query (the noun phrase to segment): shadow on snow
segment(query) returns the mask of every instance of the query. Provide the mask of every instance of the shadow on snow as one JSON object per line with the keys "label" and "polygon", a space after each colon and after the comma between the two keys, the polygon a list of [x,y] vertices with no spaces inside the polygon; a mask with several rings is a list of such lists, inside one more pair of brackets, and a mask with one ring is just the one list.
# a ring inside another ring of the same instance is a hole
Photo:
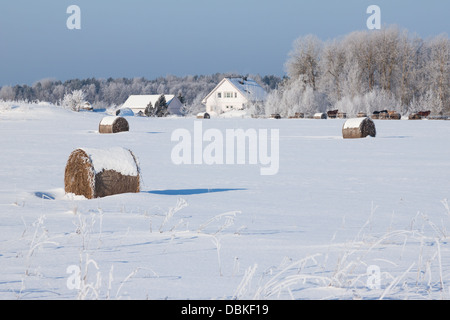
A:
{"label": "shadow on snow", "polygon": [[204,188],[206,189],[183,189],[165,190],[161,190],[143,191],[143,192],[152,194],[165,195],[194,195],[211,193],[224,192],[233,191],[248,190],[244,188],[220,188],[208,189]]}

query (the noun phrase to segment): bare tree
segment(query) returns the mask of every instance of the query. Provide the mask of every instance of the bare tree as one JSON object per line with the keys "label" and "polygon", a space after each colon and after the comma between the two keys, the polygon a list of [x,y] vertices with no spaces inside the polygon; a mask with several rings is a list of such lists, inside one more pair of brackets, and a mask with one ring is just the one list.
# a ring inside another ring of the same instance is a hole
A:
{"label": "bare tree", "polygon": [[286,68],[289,76],[294,79],[298,79],[302,75],[304,83],[310,86],[315,90],[317,89],[317,83],[319,75],[319,63],[321,56],[323,45],[322,41],[313,35],[308,35],[304,37],[301,37],[295,40],[293,49],[289,55],[290,57],[286,64]]}
{"label": "bare tree", "polygon": [[429,62],[427,66],[427,70],[429,75],[430,89],[435,92],[439,100],[441,112],[440,113],[449,111],[450,89],[450,41],[446,35],[439,35],[431,40],[428,44]]}

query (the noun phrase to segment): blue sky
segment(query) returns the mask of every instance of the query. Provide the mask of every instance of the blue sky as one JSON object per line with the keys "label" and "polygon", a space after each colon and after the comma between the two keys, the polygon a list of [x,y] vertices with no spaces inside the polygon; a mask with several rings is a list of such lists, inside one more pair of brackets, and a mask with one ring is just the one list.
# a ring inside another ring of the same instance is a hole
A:
{"label": "blue sky", "polygon": [[[395,24],[425,38],[444,33],[450,34],[450,23],[448,17],[450,10],[450,0],[411,1],[403,0],[345,0],[341,1],[331,0],[304,1],[300,0],[138,0],[39,0],[1,0],[0,5],[0,85],[30,84],[44,78],[54,78],[62,81],[73,78],[144,77],[151,79],[169,74],[180,76],[224,72],[283,75],[285,61],[295,39],[302,35],[313,34],[324,40],[335,38],[356,30],[366,30],[367,6],[374,4],[380,6],[382,24]],[[67,7],[74,4],[81,8],[81,30],[68,30],[65,23],[70,15],[66,13]]]}

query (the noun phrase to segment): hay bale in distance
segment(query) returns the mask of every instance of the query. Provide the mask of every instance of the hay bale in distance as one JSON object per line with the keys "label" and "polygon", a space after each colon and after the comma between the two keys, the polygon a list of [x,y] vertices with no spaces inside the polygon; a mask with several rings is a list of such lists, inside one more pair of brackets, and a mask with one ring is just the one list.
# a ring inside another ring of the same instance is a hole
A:
{"label": "hay bale in distance", "polygon": [[416,113],[417,114],[413,114],[409,115],[408,119],[411,120],[421,120],[422,117],[418,114]]}
{"label": "hay bale in distance", "polygon": [[337,110],[329,110],[331,111],[327,111],[327,117],[331,119],[335,119],[337,116],[339,111]]}
{"label": "hay bale in distance", "polygon": [[327,119],[327,114],[325,113],[315,113],[313,117],[315,119]]}
{"label": "hay bale in distance", "polygon": [[344,123],[342,131],[344,140],[345,139],[364,138],[368,136],[376,137],[376,130],[374,122],[368,117],[363,118],[355,118],[349,119]]}
{"label": "hay bale in distance", "polygon": [[280,114],[271,114],[270,118],[275,119],[281,119],[281,118]]}
{"label": "hay bale in distance", "polygon": [[69,157],[66,165],[64,181],[65,185],[65,192],[83,196],[90,199],[125,193],[136,193],[140,192],[140,171],[138,163],[133,153],[129,150],[117,147],[109,149],[88,149],[80,148],[73,151]]}
{"label": "hay bale in distance", "polygon": [[338,112],[337,117],[340,119],[345,119],[347,118],[347,114],[344,112]]}
{"label": "hay bale in distance", "polygon": [[359,112],[357,115],[358,118],[363,118],[367,117],[367,114],[363,112]]}
{"label": "hay bale in distance", "polygon": [[102,119],[99,125],[99,133],[106,134],[114,133],[123,132],[129,131],[129,126],[128,122],[125,118],[118,116],[107,116]]}
{"label": "hay bale in distance", "polygon": [[296,112],[293,116],[289,116],[289,119],[297,119],[304,118],[304,113],[302,113]]}

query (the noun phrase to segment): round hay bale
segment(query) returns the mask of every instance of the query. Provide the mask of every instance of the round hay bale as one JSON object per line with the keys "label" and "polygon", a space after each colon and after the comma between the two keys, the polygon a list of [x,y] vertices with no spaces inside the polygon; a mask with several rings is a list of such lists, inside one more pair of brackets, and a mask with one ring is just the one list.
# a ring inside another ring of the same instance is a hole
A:
{"label": "round hay bale", "polygon": [[420,120],[421,118],[422,117],[418,114],[413,114],[409,115],[408,119],[411,120]]}
{"label": "round hay bale", "polygon": [[114,133],[123,132],[129,131],[129,126],[128,122],[125,118],[118,116],[107,116],[102,119],[99,125],[99,133],[106,134]]}
{"label": "round hay bale", "polygon": [[315,119],[327,119],[327,114],[325,113],[315,113],[313,117]]}
{"label": "round hay bale", "polygon": [[344,123],[342,131],[344,140],[345,139],[364,138],[368,136],[375,137],[376,135],[376,130],[374,122],[368,117],[363,118],[355,118],[349,119]]}
{"label": "round hay bale", "polygon": [[281,119],[281,115],[277,113],[278,114],[271,114],[270,117],[272,119]]}
{"label": "round hay bale", "polygon": [[347,114],[344,112],[338,112],[337,117],[341,119],[343,119],[347,118]]}
{"label": "round hay bale", "polygon": [[389,116],[390,119],[397,120],[401,120],[401,114],[399,113],[393,112],[395,113],[390,113]]}
{"label": "round hay bale", "polygon": [[65,187],[65,192],[83,196],[90,199],[125,193],[136,193],[140,192],[140,171],[138,163],[133,153],[129,150],[117,147],[109,149],[90,149],[80,148],[73,151],[69,157],[65,169],[65,175],[64,179]]}

